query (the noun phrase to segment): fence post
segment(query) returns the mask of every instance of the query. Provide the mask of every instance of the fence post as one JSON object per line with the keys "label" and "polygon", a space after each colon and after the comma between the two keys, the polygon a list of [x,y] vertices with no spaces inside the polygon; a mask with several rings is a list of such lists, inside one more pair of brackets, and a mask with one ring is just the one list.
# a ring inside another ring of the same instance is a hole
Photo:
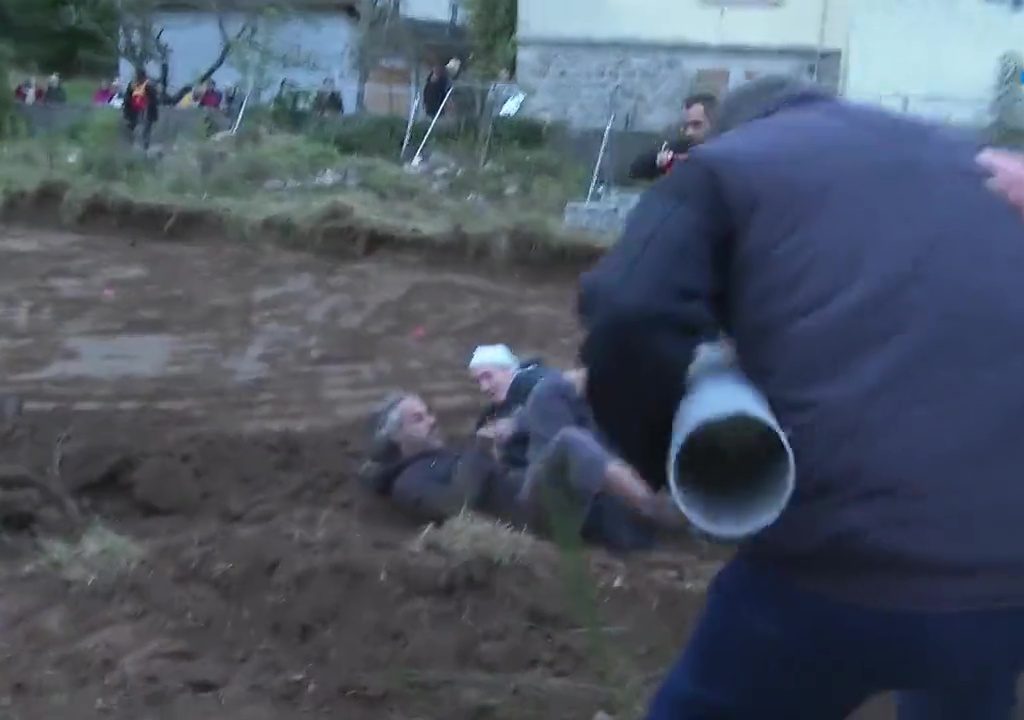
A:
{"label": "fence post", "polygon": [[415,93],[411,105],[409,117],[399,158],[400,162],[404,160],[405,154],[411,139],[412,132],[421,97],[419,93]]}
{"label": "fence post", "polygon": [[603,135],[601,144],[586,199],[588,205],[591,201],[597,183],[601,167],[607,147],[611,130],[615,119],[614,111],[610,116]]}

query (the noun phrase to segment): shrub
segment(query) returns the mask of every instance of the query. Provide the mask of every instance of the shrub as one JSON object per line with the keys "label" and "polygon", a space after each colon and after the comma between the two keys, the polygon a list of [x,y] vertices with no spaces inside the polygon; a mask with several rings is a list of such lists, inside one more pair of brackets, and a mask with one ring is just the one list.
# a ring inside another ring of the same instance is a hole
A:
{"label": "shrub", "polygon": [[219,146],[210,149],[206,157],[201,157],[199,164],[206,174],[205,186],[208,191],[226,195],[243,194],[260,187],[270,180],[307,180],[321,171],[337,164],[340,159],[334,148],[322,142],[301,136],[280,134],[241,140],[227,139]]}
{"label": "shrub", "polygon": [[[407,120],[397,117],[358,116],[330,122],[322,122],[317,128],[314,135],[333,145],[338,152],[345,154],[397,158],[406,132]],[[448,123],[437,123],[432,134],[432,142],[450,142],[458,139],[458,128]],[[429,121],[423,120],[415,123],[411,135],[411,145],[415,148],[424,136],[429,126]]]}
{"label": "shrub", "polygon": [[127,181],[145,165],[144,159],[135,153],[129,152],[124,141],[123,128],[120,114],[112,112],[90,112],[83,121],[77,124],[69,131],[69,135],[81,148],[80,166],[83,171],[102,180],[113,181]]}
{"label": "shrub", "polygon": [[12,69],[10,64],[11,52],[6,46],[0,44],[0,139],[14,135],[18,125],[12,90],[9,86]]}
{"label": "shrub", "polygon": [[527,118],[502,118],[495,118],[492,133],[492,143],[496,145],[530,149],[539,148],[545,145],[548,139],[545,124],[539,121]]}

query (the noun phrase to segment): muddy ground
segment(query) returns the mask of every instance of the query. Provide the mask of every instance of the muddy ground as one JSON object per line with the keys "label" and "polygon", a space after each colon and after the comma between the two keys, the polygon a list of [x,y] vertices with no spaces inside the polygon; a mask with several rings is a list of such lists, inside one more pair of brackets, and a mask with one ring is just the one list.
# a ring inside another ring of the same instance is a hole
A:
{"label": "muddy ground", "polygon": [[[474,344],[502,340],[566,364],[575,354],[574,289],[569,274],[490,270],[473,274],[412,257],[374,257],[345,262],[277,249],[208,240],[163,242],[0,227],[0,389],[25,398],[25,424],[3,441],[3,463],[23,463],[75,493],[89,542],[74,544],[65,518],[25,490],[0,493],[0,719],[263,720],[321,716],[350,720],[591,719],[598,710],[631,718],[685,636],[714,563],[696,548],[683,547],[625,561],[598,552],[577,556],[540,543],[522,563],[499,566],[483,558],[414,546],[420,531],[363,494],[355,481],[365,413],[389,388],[419,388],[438,409],[452,436],[465,433],[479,401],[462,368]],[[883,708],[864,717],[889,717]]]}

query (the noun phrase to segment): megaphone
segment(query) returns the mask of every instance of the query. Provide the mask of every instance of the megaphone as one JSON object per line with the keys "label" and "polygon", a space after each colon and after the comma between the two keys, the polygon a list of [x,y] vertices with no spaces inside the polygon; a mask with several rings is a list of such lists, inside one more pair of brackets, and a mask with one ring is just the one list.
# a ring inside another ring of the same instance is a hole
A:
{"label": "megaphone", "polygon": [[790,444],[765,398],[737,368],[723,345],[703,345],[691,367],[688,392],[679,404],[673,424],[667,471],[670,492],[677,507],[696,529],[716,540],[735,541],[752,536],[774,523],[788,505],[795,488],[795,460]]}

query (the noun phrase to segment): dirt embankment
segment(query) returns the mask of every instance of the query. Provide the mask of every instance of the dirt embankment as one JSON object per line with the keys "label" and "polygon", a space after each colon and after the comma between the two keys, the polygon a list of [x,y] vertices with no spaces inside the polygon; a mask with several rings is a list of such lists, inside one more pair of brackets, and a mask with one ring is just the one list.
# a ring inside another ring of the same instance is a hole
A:
{"label": "dirt embankment", "polygon": [[[424,262],[422,254],[376,253],[342,262],[276,247],[212,241],[200,223],[174,243],[146,242],[145,236],[68,233],[0,226],[0,392],[19,394],[25,401],[24,422],[0,445],[0,465],[19,464],[72,497],[84,520],[74,533],[62,511],[38,492],[0,488],[0,643],[0,716],[25,720],[277,720],[321,716],[350,720],[591,719],[598,710],[633,718],[693,621],[714,562],[695,547],[682,546],[627,560],[534,542],[509,555],[501,547],[520,540],[499,531],[433,542],[357,485],[365,413],[389,388],[418,388],[435,407],[452,437],[465,433],[480,402],[463,365],[478,342],[504,341],[567,366],[575,356],[574,288],[565,273]],[[56,190],[24,200],[34,223],[67,200]],[[149,216],[150,230],[167,219]]]}
{"label": "dirt embankment", "polygon": [[526,225],[513,225],[485,234],[456,229],[441,236],[375,224],[359,218],[351,206],[340,200],[317,208],[307,216],[292,214],[271,215],[255,223],[222,209],[193,207],[166,202],[139,201],[102,192],[82,194],[63,181],[46,182],[33,189],[7,192],[0,200],[0,222],[6,222],[154,239],[180,239],[240,237],[271,242],[283,247],[303,250],[340,258],[362,258],[379,252],[425,254],[433,260],[477,263],[488,261],[549,268],[554,264],[568,271],[578,270],[595,260],[607,247],[599,241],[577,236],[555,236]]}

